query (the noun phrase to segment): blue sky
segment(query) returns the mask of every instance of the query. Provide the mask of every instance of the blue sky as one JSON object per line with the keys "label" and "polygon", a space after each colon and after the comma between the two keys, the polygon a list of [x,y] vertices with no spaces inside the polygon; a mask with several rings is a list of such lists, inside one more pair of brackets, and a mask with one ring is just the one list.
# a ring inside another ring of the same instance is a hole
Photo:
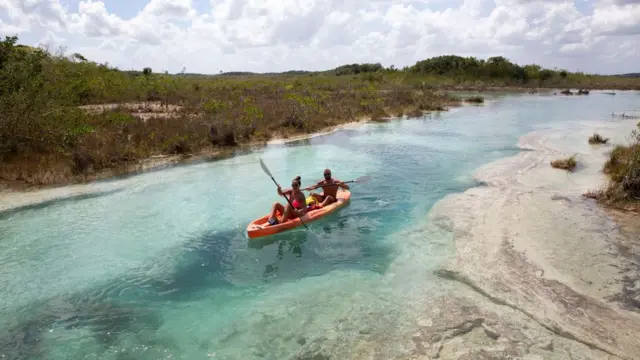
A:
{"label": "blue sky", "polygon": [[[112,13],[117,15],[123,19],[127,20],[135,17],[149,2],[149,0],[114,0],[108,1],[103,1],[107,10]],[[198,12],[203,13],[211,11],[210,1],[199,1],[192,1],[193,6]],[[69,10],[73,11],[77,11],[78,5],[82,0],[61,0],[60,2],[64,7],[68,6]]]}
{"label": "blue sky", "polygon": [[55,49],[62,47],[69,53],[79,52],[91,60],[117,66],[122,69],[151,67],[156,71],[179,72],[184,66],[188,72],[215,73],[221,71],[282,71],[292,69],[320,70],[355,62],[374,62],[401,67],[428,57],[446,54],[483,57],[501,55],[519,63],[537,63],[543,66],[602,73],[640,72],[640,0],[394,0],[109,0],[0,0],[0,35],[18,35],[21,43]]}

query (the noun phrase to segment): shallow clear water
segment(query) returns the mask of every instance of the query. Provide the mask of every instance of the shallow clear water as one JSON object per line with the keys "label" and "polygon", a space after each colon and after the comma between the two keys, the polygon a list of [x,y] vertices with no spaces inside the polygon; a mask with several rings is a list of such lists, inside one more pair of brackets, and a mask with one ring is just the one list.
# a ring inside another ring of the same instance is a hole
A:
{"label": "shallow clear water", "polygon": [[[596,93],[583,97],[566,97],[519,95],[497,96],[483,106],[470,106],[419,119],[398,120],[385,124],[367,124],[312,139],[267,148],[220,161],[180,167],[95,184],[95,193],[0,213],[0,354],[10,358],[85,359],[156,359],[161,358],[282,359],[315,345],[327,353],[351,350],[362,339],[377,338],[390,356],[402,352],[401,338],[413,331],[422,300],[440,293],[444,286],[431,272],[455,254],[451,236],[430,226],[424,218],[433,204],[446,195],[477,185],[470,176],[476,167],[521,151],[515,147],[518,137],[537,128],[561,128],[569,121],[615,121],[610,113],[638,107],[639,93],[625,92],[612,96]],[[324,167],[330,167],[337,178],[347,181],[367,174],[373,178],[368,184],[352,184],[352,203],[342,210],[309,225],[312,233],[301,229],[262,240],[247,240],[244,233],[247,223],[267,212],[277,196],[272,182],[260,169],[258,158],[263,157],[277,181],[286,186],[298,174],[306,187],[321,178]]]}

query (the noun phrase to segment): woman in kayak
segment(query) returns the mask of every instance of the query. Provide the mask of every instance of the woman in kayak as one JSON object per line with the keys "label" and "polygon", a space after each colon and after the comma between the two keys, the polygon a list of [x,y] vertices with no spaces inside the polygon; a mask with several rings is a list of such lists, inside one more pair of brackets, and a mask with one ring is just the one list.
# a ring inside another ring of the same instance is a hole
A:
{"label": "woman in kayak", "polygon": [[277,213],[283,213],[282,222],[302,216],[306,213],[307,208],[305,194],[300,190],[301,182],[301,177],[298,176],[292,180],[292,188],[283,191],[279,185],[277,189],[278,195],[288,197],[294,208],[293,208],[287,203],[286,207],[279,203],[278,202],[274,203],[268,220],[270,225],[274,225],[278,224]]}

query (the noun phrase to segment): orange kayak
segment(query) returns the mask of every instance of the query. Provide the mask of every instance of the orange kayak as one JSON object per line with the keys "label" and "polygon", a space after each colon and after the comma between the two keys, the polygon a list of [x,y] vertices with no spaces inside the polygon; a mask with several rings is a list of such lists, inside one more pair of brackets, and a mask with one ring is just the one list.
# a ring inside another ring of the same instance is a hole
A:
{"label": "orange kayak", "polygon": [[[302,221],[298,218],[282,223],[281,219],[282,214],[278,214],[278,219],[279,223],[275,225],[270,225],[268,222],[269,214],[268,214],[251,222],[247,227],[247,234],[250,239],[272,235],[291,229],[302,226]],[[307,224],[331,213],[343,207],[349,202],[351,194],[349,190],[339,189],[337,196],[337,201],[324,207],[309,211],[301,219]]]}

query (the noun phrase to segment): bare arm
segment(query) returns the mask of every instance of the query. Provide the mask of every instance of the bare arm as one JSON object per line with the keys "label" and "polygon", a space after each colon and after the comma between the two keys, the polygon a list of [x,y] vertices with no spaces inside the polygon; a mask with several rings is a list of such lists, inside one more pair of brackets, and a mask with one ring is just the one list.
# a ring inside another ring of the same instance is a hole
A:
{"label": "bare arm", "polygon": [[304,189],[305,190],[309,191],[310,190],[314,190],[320,187],[320,186],[322,182],[318,182],[317,184],[311,186]]}
{"label": "bare arm", "polygon": [[290,194],[292,190],[291,189],[281,190],[283,189],[279,186],[278,185],[277,191],[279,196],[284,196]]}
{"label": "bare arm", "polygon": [[338,180],[337,183],[338,186],[343,189],[348,190],[351,188],[346,184],[343,182]]}

